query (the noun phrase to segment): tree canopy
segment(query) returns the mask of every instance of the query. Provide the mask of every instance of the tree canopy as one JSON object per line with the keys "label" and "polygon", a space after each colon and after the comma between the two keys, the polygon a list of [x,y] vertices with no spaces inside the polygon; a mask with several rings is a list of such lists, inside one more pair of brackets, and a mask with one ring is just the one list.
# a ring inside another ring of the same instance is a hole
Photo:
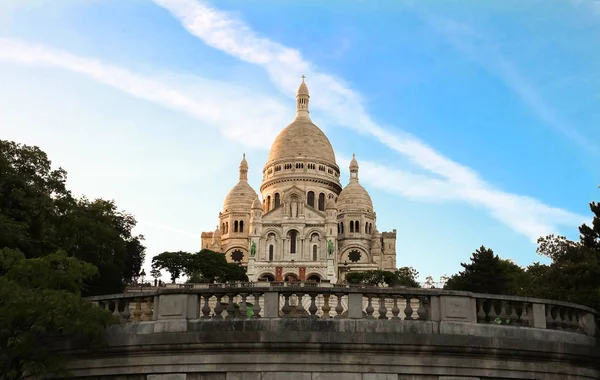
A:
{"label": "tree canopy", "polygon": [[470,263],[460,263],[464,270],[450,277],[446,283],[444,288],[450,290],[460,290],[484,293],[514,295],[518,293],[520,277],[524,272],[522,268],[515,264],[511,261],[499,258],[491,249],[482,246],[471,255]]}
{"label": "tree canopy", "polygon": [[66,375],[64,368],[64,359],[52,350],[50,344],[55,337],[68,338],[72,337],[85,338],[90,344],[102,342],[103,328],[112,322],[111,313],[82,300],[80,293],[84,283],[97,273],[97,268],[90,264],[69,256],[64,251],[60,251],[37,258],[26,259],[24,254],[18,250],[2,249],[0,255],[0,369],[3,380],[22,379],[25,372],[40,375]]}
{"label": "tree canopy", "polygon": [[182,274],[188,276],[188,282],[201,283],[223,282],[234,281],[248,281],[248,278],[243,267],[238,264],[227,262],[224,254],[205,249],[193,254],[181,251],[175,252],[164,252],[154,257],[152,261],[152,266],[154,270],[166,269],[170,274],[172,282],[175,282]]}
{"label": "tree canopy", "polygon": [[52,169],[51,162],[45,153],[37,147],[28,146],[8,141],[0,140],[0,232],[0,248],[18,249],[27,259],[47,256],[59,250],[64,250],[68,255],[95,265],[98,269],[98,273],[92,277],[87,277],[83,295],[91,295],[121,292],[126,284],[141,268],[144,258],[145,248],[142,244],[143,237],[132,232],[136,224],[135,217],[118,209],[115,202],[101,199],[92,200],[74,197],[66,187],[67,173],[62,169]]}
{"label": "tree canopy", "polygon": [[346,281],[350,283],[359,283],[377,285],[384,283],[390,286],[395,286],[420,287],[419,283],[416,280],[418,273],[413,267],[402,267],[393,272],[392,271],[373,270],[362,272],[349,272],[346,276]]}

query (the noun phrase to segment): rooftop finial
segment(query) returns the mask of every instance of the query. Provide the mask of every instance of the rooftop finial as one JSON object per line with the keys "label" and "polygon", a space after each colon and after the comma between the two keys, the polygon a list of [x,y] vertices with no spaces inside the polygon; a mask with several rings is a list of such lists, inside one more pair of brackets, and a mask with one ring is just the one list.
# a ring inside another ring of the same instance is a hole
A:
{"label": "rooftop finial", "polygon": [[297,117],[303,116],[304,117],[308,117],[309,111],[308,104],[309,106],[309,97],[310,99],[308,88],[305,82],[305,75],[301,75],[302,81],[298,89],[297,96]]}
{"label": "rooftop finial", "polygon": [[354,153],[353,152],[353,157],[351,161],[350,162],[349,168],[350,170],[350,181],[357,180],[358,180],[358,171],[359,167]]}
{"label": "rooftop finial", "polygon": [[240,180],[247,180],[248,166],[248,164],[246,160],[245,153],[243,155],[243,159],[241,160],[239,168],[240,174]]}

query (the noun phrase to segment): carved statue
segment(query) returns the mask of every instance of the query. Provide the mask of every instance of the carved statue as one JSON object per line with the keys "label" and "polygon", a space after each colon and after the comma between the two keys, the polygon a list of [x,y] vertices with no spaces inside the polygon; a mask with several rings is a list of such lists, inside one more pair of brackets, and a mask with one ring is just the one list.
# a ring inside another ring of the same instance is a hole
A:
{"label": "carved statue", "polygon": [[328,252],[329,256],[333,256],[332,255],[334,251],[334,244],[332,240],[328,240]]}
{"label": "carved statue", "polygon": [[290,216],[293,217],[297,217],[297,204],[294,198],[291,203],[291,211]]}
{"label": "carved statue", "polygon": [[252,257],[254,257],[256,253],[256,245],[254,241],[252,241],[250,245],[251,258]]}

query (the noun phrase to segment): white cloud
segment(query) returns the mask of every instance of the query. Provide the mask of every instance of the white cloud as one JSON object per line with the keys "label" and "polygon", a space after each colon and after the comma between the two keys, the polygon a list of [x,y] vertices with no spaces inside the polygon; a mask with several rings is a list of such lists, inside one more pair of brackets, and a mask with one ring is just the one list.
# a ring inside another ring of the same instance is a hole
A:
{"label": "white cloud", "polygon": [[[102,83],[116,88],[139,98],[151,101],[165,107],[186,113],[190,116],[217,127],[226,137],[250,147],[267,148],[270,143],[261,136],[274,136],[289,117],[284,106],[272,98],[236,85],[197,78],[196,86],[193,97],[184,91],[163,83],[160,79],[141,76],[122,68],[107,64],[95,59],[80,57],[60,50],[27,43],[19,40],[4,38],[0,38],[0,61],[7,61],[30,65],[38,65],[56,67],[86,75]],[[190,90],[189,83],[186,90]]]}
{"label": "white cloud", "polygon": [[[224,12],[196,0],[154,0],[155,3],[171,12],[189,32],[211,46],[244,61],[261,66],[268,72],[273,83],[285,94],[293,94],[300,75],[305,73],[310,79],[310,87],[313,94],[318,94],[318,101],[313,105],[337,123],[363,134],[370,134],[382,143],[407,157],[414,163],[441,178],[428,178],[391,170],[378,166],[372,168],[381,174],[369,181],[383,188],[391,186],[401,195],[417,194],[420,188],[414,185],[398,188],[390,178],[414,180],[426,179],[427,184],[423,185],[430,197],[446,198],[453,197],[484,207],[495,217],[515,230],[534,240],[541,235],[555,231],[561,225],[574,225],[585,219],[579,215],[547,206],[534,199],[504,192],[489,185],[474,171],[444,156],[409,134],[399,134],[383,127],[374,121],[363,105],[361,96],[340,79],[320,71],[312,64],[304,59],[299,51],[260,36],[240,20]],[[528,96],[528,88],[521,88],[522,96]],[[532,99],[533,106],[542,107]],[[548,114],[550,120],[554,115]]]}
{"label": "white cloud", "polygon": [[[53,66],[83,74],[107,85],[112,86],[132,95],[187,114],[219,129],[224,136],[246,146],[266,149],[271,142],[259,136],[274,136],[286,122],[286,112],[290,107],[270,98],[253,93],[250,97],[247,90],[226,83],[186,78],[188,85],[185,89],[177,89],[158,80],[142,76],[116,66],[106,64],[98,60],[80,57],[58,50],[9,39],[0,39],[0,60],[31,65]],[[370,185],[409,198],[424,201],[464,201],[473,205],[484,207],[494,216],[515,230],[534,239],[546,233],[555,231],[558,225],[576,225],[584,219],[576,214],[547,206],[534,199],[505,193],[490,187],[471,170],[445,158],[411,136],[400,137],[379,127],[373,133],[391,147],[406,154],[423,167],[440,176],[436,177],[393,169],[378,164],[360,160],[362,180]],[[347,159],[341,157],[342,166],[347,165]],[[188,84],[195,82],[202,91]],[[155,227],[161,227],[151,222],[144,222]],[[178,233],[189,234],[185,230]]]}

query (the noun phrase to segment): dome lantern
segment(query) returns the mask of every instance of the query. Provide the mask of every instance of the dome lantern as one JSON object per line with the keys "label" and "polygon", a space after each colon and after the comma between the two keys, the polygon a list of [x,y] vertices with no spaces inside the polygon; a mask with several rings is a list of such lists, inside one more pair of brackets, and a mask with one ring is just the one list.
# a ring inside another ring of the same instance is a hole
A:
{"label": "dome lantern", "polygon": [[297,97],[297,117],[308,117],[309,113],[309,97],[310,99],[308,88],[304,80],[306,76],[302,75],[302,81],[298,89],[296,99]]}

